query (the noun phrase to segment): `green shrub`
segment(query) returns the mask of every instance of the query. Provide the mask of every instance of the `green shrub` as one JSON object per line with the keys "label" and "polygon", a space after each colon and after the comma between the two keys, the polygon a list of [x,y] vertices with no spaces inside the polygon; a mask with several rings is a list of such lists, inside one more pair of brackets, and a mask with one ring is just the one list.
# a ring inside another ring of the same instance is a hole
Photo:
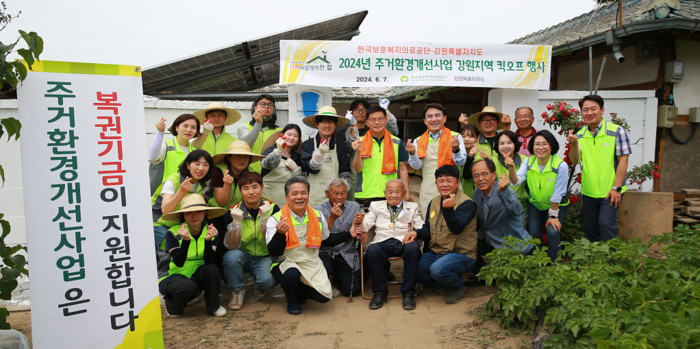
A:
{"label": "green shrub", "polygon": [[[540,310],[546,313],[544,321],[552,336],[543,343],[550,348],[584,348],[597,346],[603,348],[700,348],[700,226],[678,225],[674,232],[652,238],[648,245],[657,243],[666,244],[662,251],[665,257],[651,258],[646,254],[648,246],[638,241],[623,242],[619,239],[592,243],[582,238],[572,243],[562,242],[563,248],[554,264],[549,263],[545,247],[539,248],[530,256],[524,256],[512,248],[496,249],[485,257],[492,261],[478,275],[490,285],[495,283],[500,289],[487,304],[486,311],[496,313],[505,328],[521,321],[524,328],[534,329]],[[507,237],[507,244],[511,247],[522,241]],[[530,243],[539,243],[535,238]]]}

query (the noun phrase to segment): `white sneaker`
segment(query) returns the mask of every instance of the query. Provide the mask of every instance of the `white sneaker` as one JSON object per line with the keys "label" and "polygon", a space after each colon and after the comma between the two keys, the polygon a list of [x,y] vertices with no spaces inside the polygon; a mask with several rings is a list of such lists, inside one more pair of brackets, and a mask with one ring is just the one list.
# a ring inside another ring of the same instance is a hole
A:
{"label": "white sneaker", "polygon": [[167,311],[167,307],[166,310],[166,315],[171,318],[178,318],[182,316],[183,315],[172,315]]}
{"label": "white sneaker", "polygon": [[213,314],[214,316],[219,317],[225,316],[227,314],[227,310],[224,307],[220,306]]}
{"label": "white sneaker", "polygon": [[243,308],[244,301],[245,297],[245,290],[238,292],[234,290],[232,290],[232,296],[230,301],[228,305],[228,308],[232,310],[239,310]]}
{"label": "white sneaker", "polygon": [[263,290],[256,287],[255,290],[255,296],[258,298],[263,298],[268,296],[269,295],[269,291],[267,290]]}

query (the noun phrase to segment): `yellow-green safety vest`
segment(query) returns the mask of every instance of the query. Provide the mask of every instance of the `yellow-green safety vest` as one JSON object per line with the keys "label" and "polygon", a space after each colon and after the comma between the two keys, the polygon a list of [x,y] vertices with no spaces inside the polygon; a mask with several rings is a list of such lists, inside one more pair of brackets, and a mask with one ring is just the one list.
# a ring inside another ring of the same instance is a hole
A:
{"label": "yellow-green safety vest", "polygon": [[[539,164],[536,156],[532,156],[527,159],[527,169],[526,179],[530,194],[530,202],[538,209],[543,211],[550,209],[552,203],[550,200],[554,191],[560,165],[563,160],[555,155],[551,155],[544,168],[540,174]],[[563,206],[567,206],[570,204],[565,194],[558,205]]]}
{"label": "yellow-green safety vest", "polygon": [[[178,191],[182,182],[186,177],[181,175],[178,171],[165,179],[157,189],[151,198],[153,222],[154,226],[164,226],[170,228],[177,224],[173,222],[163,220],[162,217],[163,216],[161,207],[163,198],[160,194],[164,183],[169,180],[174,184],[175,192]],[[208,183],[198,183],[198,187],[196,193],[204,196],[205,201],[209,207],[219,207],[214,197],[214,191],[210,188],[205,192]],[[179,202],[174,211],[176,211],[180,209],[181,202]]]}
{"label": "yellow-green safety vest", "polygon": [[183,152],[180,145],[178,143],[175,138],[165,141],[166,145],[166,156],[164,160],[157,164],[151,163],[149,167],[150,186],[151,194],[155,192],[156,188],[164,182],[163,178],[166,178],[174,173],[178,172],[180,164],[184,161],[187,155],[195,149],[192,145],[188,143],[188,153]]}
{"label": "yellow-green safety vest", "polygon": [[[251,147],[251,151],[257,154],[261,154],[265,150],[262,147],[266,139],[274,133],[283,130],[278,127],[274,129],[267,129],[261,132],[254,143]],[[250,164],[250,170],[255,172],[260,173],[262,168],[259,162],[254,163]],[[250,133],[254,126],[252,126],[249,123],[245,125]]]}
{"label": "yellow-green safety vest", "polygon": [[[602,119],[602,124],[595,138],[586,126],[576,134],[581,152],[582,176],[582,186],[581,193],[592,198],[606,198],[614,184],[618,162],[615,152],[616,138],[617,131],[619,126]],[[626,192],[626,178],[623,182],[621,193]]]}
{"label": "yellow-green safety vest", "polygon": [[371,158],[363,158],[363,170],[357,173],[356,179],[355,198],[365,199],[369,198],[384,197],[385,184],[389,181],[398,178],[399,164],[399,149],[400,139],[392,135],[391,141],[393,142],[393,146],[395,159],[395,164],[397,172],[392,174],[382,174],[383,158],[383,152],[384,146],[377,143],[376,139],[373,138],[371,132],[367,132],[361,139],[365,137],[372,137],[373,145]]}
{"label": "yellow-green safety vest", "polygon": [[[187,257],[183,267],[178,267],[171,259],[169,266],[168,275],[161,277],[158,281],[160,282],[171,275],[180,274],[190,279],[199,267],[205,264],[203,257],[204,257],[204,253],[207,229],[204,225],[202,231],[196,240],[190,238],[190,244],[187,253]],[[169,233],[173,234],[177,238],[180,245],[181,246],[184,240],[179,236],[178,232],[180,224],[169,229]],[[187,227],[188,231],[189,233],[189,227]]]}
{"label": "yellow-green safety vest", "polygon": [[224,131],[216,138],[213,133],[208,135],[200,149],[207,151],[212,157],[218,154],[227,153],[229,147],[232,142],[237,141],[237,139],[229,134],[225,132],[225,128]]}
{"label": "yellow-green safety vest", "polygon": [[[240,248],[245,250],[250,255],[254,257],[261,257],[268,256],[269,254],[266,244],[266,236],[259,228],[260,216],[261,216],[259,212],[255,220],[253,220],[248,211],[247,206],[243,203],[240,208],[243,212],[243,219],[241,225],[241,244]],[[273,202],[272,207],[272,211],[276,205],[275,205]]]}
{"label": "yellow-green safety vest", "polygon": [[[510,185],[515,192],[518,200],[522,204],[523,210],[527,210],[528,206],[527,204],[529,198],[528,189],[524,182],[516,186]],[[495,161],[497,177],[498,175],[499,179],[501,175],[504,174],[509,178],[509,171],[508,166],[505,165],[502,155],[494,152],[497,157]],[[514,161],[516,174],[521,165],[527,161],[527,157],[519,153],[515,153]]]}
{"label": "yellow-green safety vest", "polygon": [[[229,210],[232,204],[233,205],[240,203],[242,199],[242,195],[234,178],[234,183],[232,183],[228,198],[227,204],[223,207]],[[225,171],[229,171],[229,175],[234,176],[231,174],[232,170],[226,160],[215,166],[220,169],[225,176]],[[247,170],[243,170],[241,174],[245,173]],[[248,166],[248,171],[252,170]]]}

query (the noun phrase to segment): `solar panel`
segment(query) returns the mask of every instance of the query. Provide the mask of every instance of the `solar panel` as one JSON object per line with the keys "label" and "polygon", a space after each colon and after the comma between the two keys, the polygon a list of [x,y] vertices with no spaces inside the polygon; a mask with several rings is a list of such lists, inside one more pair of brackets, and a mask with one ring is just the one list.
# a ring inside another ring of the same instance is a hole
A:
{"label": "solar panel", "polygon": [[240,92],[249,91],[278,83],[279,79],[279,40],[348,40],[359,34],[359,27],[369,11],[359,11],[265,37],[247,41],[146,69],[142,74],[144,93],[149,95],[191,93]]}

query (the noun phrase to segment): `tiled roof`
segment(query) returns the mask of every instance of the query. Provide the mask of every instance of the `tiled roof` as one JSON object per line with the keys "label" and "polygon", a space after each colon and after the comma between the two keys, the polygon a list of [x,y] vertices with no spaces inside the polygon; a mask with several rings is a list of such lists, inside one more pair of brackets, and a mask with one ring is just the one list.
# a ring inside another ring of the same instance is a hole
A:
{"label": "tiled roof", "polygon": [[[520,44],[529,45],[544,44],[556,46],[588,37],[597,34],[605,32],[613,27],[617,26],[616,21],[618,14],[619,3],[612,3],[569,20],[509,42],[507,44]],[[661,3],[680,3],[680,9],[672,10],[666,18],[683,18],[700,20],[700,0],[623,0],[623,25],[634,23],[655,21],[654,10],[646,10],[648,4],[652,2]]]}
{"label": "tiled roof", "polygon": [[[420,86],[397,87],[364,87],[360,88],[348,87],[333,87],[333,100],[352,100],[360,98],[364,99],[379,98],[387,98],[396,99],[413,96],[419,94],[452,88],[453,87]],[[287,92],[287,86],[283,85],[275,84],[255,90],[254,92]]]}

